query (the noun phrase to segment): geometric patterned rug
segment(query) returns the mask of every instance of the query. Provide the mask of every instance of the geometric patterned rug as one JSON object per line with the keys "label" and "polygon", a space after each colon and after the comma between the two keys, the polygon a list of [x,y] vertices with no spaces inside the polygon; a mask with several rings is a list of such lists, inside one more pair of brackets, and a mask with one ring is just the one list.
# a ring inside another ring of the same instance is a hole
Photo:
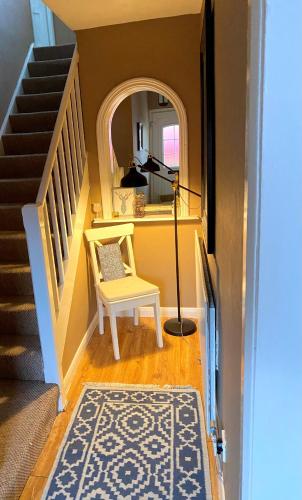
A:
{"label": "geometric patterned rug", "polygon": [[78,499],[126,500],[181,499],[190,499],[211,500],[209,466],[203,412],[198,391],[185,387],[159,387],[146,385],[86,384],[67,430],[42,498],[49,500]]}

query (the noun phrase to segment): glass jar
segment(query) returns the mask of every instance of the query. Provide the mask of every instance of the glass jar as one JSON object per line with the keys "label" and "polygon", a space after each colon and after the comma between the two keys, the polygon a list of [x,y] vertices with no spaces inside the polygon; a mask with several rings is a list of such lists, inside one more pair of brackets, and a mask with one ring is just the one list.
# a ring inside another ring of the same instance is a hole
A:
{"label": "glass jar", "polygon": [[144,193],[138,193],[135,195],[134,206],[134,216],[139,218],[145,216],[145,198]]}

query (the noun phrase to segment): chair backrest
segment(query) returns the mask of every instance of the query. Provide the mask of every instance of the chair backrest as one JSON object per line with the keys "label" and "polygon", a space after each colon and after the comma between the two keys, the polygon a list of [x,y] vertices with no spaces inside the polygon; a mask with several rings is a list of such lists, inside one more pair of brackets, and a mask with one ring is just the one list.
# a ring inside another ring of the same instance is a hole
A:
{"label": "chair backrest", "polygon": [[126,275],[136,275],[136,271],[134,257],[131,235],[132,236],[134,232],[134,224],[128,223],[129,224],[124,224],[96,229],[89,229],[85,231],[85,236],[89,244],[95,283],[96,286],[103,278],[97,253],[97,248],[103,245],[103,242],[109,243],[112,240],[116,240],[120,247],[125,240],[128,260],[128,263],[123,262]]}

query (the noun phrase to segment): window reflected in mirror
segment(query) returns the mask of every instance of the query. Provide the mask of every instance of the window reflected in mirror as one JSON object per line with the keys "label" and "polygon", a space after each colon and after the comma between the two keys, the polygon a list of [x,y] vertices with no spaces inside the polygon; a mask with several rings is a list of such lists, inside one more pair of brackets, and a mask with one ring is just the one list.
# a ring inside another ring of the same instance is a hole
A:
{"label": "window reflected in mirror", "polygon": [[[164,163],[171,169],[179,171],[179,123],[176,111],[167,99],[163,103],[159,95],[153,92],[144,91],[135,93],[124,100],[117,109],[113,117],[111,130],[113,154],[113,183],[115,187],[119,187],[121,178],[126,174],[132,161],[136,163],[138,172],[141,172],[140,166],[146,162],[149,153],[156,157]],[[136,188],[136,192],[143,192],[145,197],[145,203],[149,206],[150,212],[171,213],[172,208],[173,194],[171,184],[147,172],[142,172],[146,177],[148,184],[144,187]],[[171,176],[164,167],[160,167],[159,174],[170,180]]]}

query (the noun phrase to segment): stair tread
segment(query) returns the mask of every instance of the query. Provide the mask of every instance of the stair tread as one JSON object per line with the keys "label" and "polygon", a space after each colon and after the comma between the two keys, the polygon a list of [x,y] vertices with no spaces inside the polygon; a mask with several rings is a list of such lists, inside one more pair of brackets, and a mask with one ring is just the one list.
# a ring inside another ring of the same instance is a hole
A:
{"label": "stair tread", "polygon": [[41,179],[41,177],[31,177],[29,178],[12,178],[0,179],[0,183],[5,183],[9,182],[13,183],[28,182],[39,182]]}
{"label": "stair tread", "polygon": [[29,264],[17,262],[2,263],[1,261],[0,266],[0,273],[2,274],[23,273],[30,273],[31,269]]}
{"label": "stair tread", "polygon": [[0,239],[14,239],[18,240],[21,239],[26,239],[26,236],[25,231],[19,231],[15,230],[7,231],[1,231],[0,229]]}
{"label": "stair tread", "polygon": [[14,312],[26,310],[36,310],[34,296],[32,295],[27,296],[14,296],[0,297],[0,314],[4,312]]}
{"label": "stair tread", "polygon": [[29,350],[37,352],[41,351],[40,343],[39,339],[37,335],[6,335],[0,334],[0,360],[2,356],[3,357],[11,356],[15,357],[25,353],[25,350]]}
{"label": "stair tread", "polygon": [[[10,117],[22,117],[27,118],[39,116],[41,117],[44,116],[53,116],[58,114],[59,113],[55,110],[45,110],[47,111],[43,111],[27,112],[29,113],[22,112],[14,113],[10,114]],[[40,94],[25,94],[28,95],[42,95]]]}
{"label": "stair tread", "polygon": [[20,203],[0,203],[0,210],[3,209],[3,210],[12,209],[18,209],[22,210],[24,204]]}
{"label": "stair tread", "polygon": [[19,498],[29,475],[32,471],[49,433],[57,413],[58,397],[58,387],[53,384],[46,384],[40,381],[24,381],[7,379],[0,381],[0,393],[2,397],[1,414],[0,442],[8,444],[0,448],[1,475],[0,481],[5,498]]}
{"label": "stair tread", "polygon": [[[60,79],[67,78],[68,74],[69,73],[61,73],[63,74],[55,75],[36,76],[27,77],[22,80],[25,81],[37,81],[35,82],[44,81],[56,80]],[[43,62],[45,62],[44,60]]]}
{"label": "stair tread", "polygon": [[11,155],[1,155],[0,158],[0,163],[2,159],[4,161],[8,159],[16,159],[20,160],[34,157],[37,158],[46,158],[48,154],[44,153],[25,153],[27,154]]}
{"label": "stair tread", "polygon": [[62,63],[71,62],[72,58],[68,57],[66,58],[47,59],[43,60],[37,60],[29,62],[30,65],[54,65],[58,63]]}
{"label": "stair tread", "polygon": [[33,135],[38,136],[51,136],[53,133],[53,131],[36,131],[32,132],[16,132],[5,134],[3,134],[2,138],[5,137],[22,137],[26,136],[28,137]]}
{"label": "stair tread", "polygon": [[44,96],[54,96],[63,95],[63,91],[57,91],[53,92],[42,93],[28,94],[22,94],[18,96],[17,95],[17,99],[28,99],[30,100],[36,98],[34,97],[40,98]]}

